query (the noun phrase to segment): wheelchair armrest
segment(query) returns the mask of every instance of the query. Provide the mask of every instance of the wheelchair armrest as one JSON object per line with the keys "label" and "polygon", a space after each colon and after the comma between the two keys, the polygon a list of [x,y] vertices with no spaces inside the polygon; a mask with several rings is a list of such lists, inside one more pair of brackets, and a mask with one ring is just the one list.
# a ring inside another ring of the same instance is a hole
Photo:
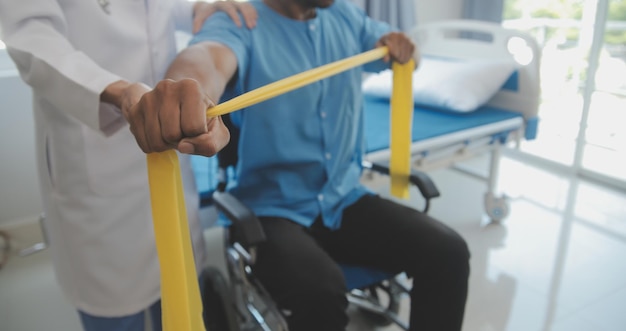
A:
{"label": "wheelchair armrest", "polygon": [[[411,172],[409,176],[409,181],[418,188],[423,197],[428,201],[433,198],[440,196],[440,193],[431,178],[426,173],[417,170],[411,169]],[[386,164],[377,163],[373,163],[368,161],[362,161],[363,168],[387,175],[391,174],[390,173],[390,167]]]}
{"label": "wheelchair armrest", "polygon": [[217,191],[213,193],[213,200],[217,208],[227,216],[232,223],[231,228],[232,240],[239,243],[246,249],[257,245],[265,241],[266,239],[263,229],[257,217],[250,209],[229,193]]}

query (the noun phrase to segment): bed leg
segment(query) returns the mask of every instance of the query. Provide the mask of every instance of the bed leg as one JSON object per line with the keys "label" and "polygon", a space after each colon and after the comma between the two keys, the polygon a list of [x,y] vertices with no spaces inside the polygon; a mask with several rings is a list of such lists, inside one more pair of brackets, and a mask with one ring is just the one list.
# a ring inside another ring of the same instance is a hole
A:
{"label": "bed leg", "polygon": [[484,197],[485,209],[487,214],[490,218],[491,222],[499,223],[507,217],[510,211],[508,198],[504,195],[497,197],[496,195],[497,181],[499,177],[499,169],[501,153],[501,142],[496,141],[492,150],[491,155],[489,169],[489,175],[487,179],[487,191]]}

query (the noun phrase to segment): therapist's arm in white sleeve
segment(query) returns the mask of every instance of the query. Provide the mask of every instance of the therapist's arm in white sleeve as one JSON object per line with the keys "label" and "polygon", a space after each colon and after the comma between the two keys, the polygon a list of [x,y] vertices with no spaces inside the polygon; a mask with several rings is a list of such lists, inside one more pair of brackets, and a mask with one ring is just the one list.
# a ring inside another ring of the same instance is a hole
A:
{"label": "therapist's arm in white sleeve", "polygon": [[100,94],[110,84],[122,78],[98,66],[93,60],[73,47],[66,36],[68,28],[62,9],[56,1],[44,0],[1,0],[0,5],[0,20],[2,24],[3,38],[8,51],[19,70],[24,81],[31,86],[36,93],[57,108],[67,112],[72,116],[95,130],[105,131],[115,131],[121,126],[120,115],[113,107],[101,107]]}

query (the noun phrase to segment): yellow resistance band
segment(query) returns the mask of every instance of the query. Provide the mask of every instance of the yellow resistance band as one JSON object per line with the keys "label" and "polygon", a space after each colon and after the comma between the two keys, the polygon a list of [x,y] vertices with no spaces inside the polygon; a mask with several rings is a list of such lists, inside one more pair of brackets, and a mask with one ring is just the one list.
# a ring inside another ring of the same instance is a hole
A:
{"label": "yellow resistance band", "polygon": [[412,120],[413,110],[412,83],[412,73],[415,67],[415,61],[411,60],[404,64],[392,63],[393,77],[393,83],[391,101],[391,108],[390,149],[391,153],[390,160],[391,195],[405,199],[409,197],[410,152],[410,145],[412,141]]}
{"label": "yellow resistance band", "polygon": [[[162,313],[163,327],[164,331],[193,331],[204,330],[202,315],[202,307],[190,239],[178,158],[174,149],[165,152],[147,154],[147,161],[155,236],[161,271]],[[352,68],[381,58],[389,52],[385,46],[364,53],[309,70],[253,90],[207,110],[207,117],[223,115],[249,106]],[[404,143],[407,147],[410,142],[410,127],[412,111],[396,111],[397,104],[405,105],[412,104],[410,78],[413,68],[413,64],[401,65],[393,65],[394,75],[405,77],[398,83],[394,80],[394,92],[392,96],[392,154],[391,169],[392,187],[408,186],[406,175],[394,175],[397,173],[406,174],[409,164],[409,148],[402,148],[399,153],[393,153],[396,143],[400,140],[409,139]],[[396,128],[394,123],[401,123],[403,128]],[[411,98],[411,100],[399,103],[395,101]],[[408,192],[408,189],[395,189],[401,192]],[[403,92],[395,93],[401,87]],[[393,159],[407,160],[398,162]],[[405,117],[399,119],[397,114]]]}
{"label": "yellow resistance band", "polygon": [[161,294],[162,322],[163,330],[170,331],[192,331],[205,330],[202,315],[202,304],[199,293],[199,285],[194,261],[184,197],[178,155],[174,149],[159,153],[152,153],[147,155],[148,172],[155,237],[161,272]]}
{"label": "yellow resistance band", "polygon": [[207,117],[212,117],[229,113],[252,105],[291,91],[317,81],[350,69],[360,65],[380,59],[388,53],[388,47],[381,47],[363,53],[321,66],[277,81],[258,88],[231,99],[207,110]]}

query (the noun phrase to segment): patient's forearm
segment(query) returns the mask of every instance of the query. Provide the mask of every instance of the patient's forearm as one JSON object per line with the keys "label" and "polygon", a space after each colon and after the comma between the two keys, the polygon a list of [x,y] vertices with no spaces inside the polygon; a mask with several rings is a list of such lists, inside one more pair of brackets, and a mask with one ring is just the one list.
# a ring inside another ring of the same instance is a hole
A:
{"label": "patient's forearm", "polygon": [[171,65],[166,73],[166,78],[177,81],[183,79],[193,79],[197,81],[205,93],[216,103],[223,93],[228,82],[236,71],[237,65],[236,59],[233,52],[224,46],[213,43],[203,43],[191,46],[181,52]]}

